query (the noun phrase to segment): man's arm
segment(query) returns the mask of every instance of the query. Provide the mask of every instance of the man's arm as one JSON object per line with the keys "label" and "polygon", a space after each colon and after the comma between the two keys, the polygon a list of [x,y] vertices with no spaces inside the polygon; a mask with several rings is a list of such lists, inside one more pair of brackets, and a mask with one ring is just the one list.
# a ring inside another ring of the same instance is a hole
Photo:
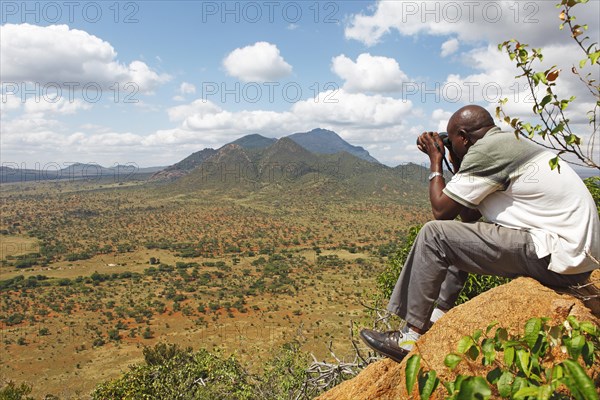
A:
{"label": "man's arm", "polygon": [[[461,217],[466,208],[462,205],[446,195],[442,192],[445,186],[445,181],[443,176],[437,176],[429,182],[429,194],[433,215],[436,220],[454,220],[460,213]],[[432,172],[437,171],[441,172],[441,161],[439,170],[432,165],[431,170]]]}
{"label": "man's arm", "polygon": [[[445,181],[443,176],[437,176],[429,181],[429,194],[433,215],[436,220],[453,220],[466,209],[465,207],[443,193],[445,186]],[[437,134],[424,133],[419,139],[420,148],[427,153],[430,159],[430,171],[443,173],[442,161],[444,157],[444,146],[442,141]]]}

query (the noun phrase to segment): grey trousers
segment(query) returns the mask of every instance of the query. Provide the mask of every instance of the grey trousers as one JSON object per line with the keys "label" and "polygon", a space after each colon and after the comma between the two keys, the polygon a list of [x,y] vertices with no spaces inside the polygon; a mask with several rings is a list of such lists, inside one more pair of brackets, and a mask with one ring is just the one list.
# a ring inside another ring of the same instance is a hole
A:
{"label": "grey trousers", "polygon": [[431,221],[424,225],[416,239],[391,296],[387,310],[399,316],[418,329],[428,329],[430,324],[429,319],[436,303],[441,308],[447,310],[453,307],[465,283],[469,273],[484,275],[492,275],[512,278],[523,276],[534,278],[546,286],[563,287],[585,282],[591,274],[562,275],[547,269],[549,257],[538,259],[531,236],[528,232],[483,222],[467,223],[456,221]]}

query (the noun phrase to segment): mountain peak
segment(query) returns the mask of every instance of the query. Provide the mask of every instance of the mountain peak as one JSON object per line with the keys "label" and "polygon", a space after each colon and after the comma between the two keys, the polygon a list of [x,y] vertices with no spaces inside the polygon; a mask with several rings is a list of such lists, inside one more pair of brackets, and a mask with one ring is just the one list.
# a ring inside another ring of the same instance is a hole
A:
{"label": "mountain peak", "polygon": [[271,145],[278,140],[273,138],[268,138],[259,134],[250,134],[242,137],[228,144],[233,144],[238,145],[246,149],[258,149],[265,148]]}
{"label": "mountain peak", "polygon": [[274,142],[270,147],[266,149],[265,158],[271,159],[272,157],[278,158],[281,156],[285,155],[285,157],[291,161],[296,161],[309,160],[313,158],[313,154],[305,148],[290,138],[288,137],[284,137]]}
{"label": "mountain peak", "polygon": [[318,154],[335,154],[345,151],[355,156],[370,162],[379,164],[379,162],[374,158],[363,148],[359,146],[353,146],[340,137],[337,133],[323,128],[316,128],[308,132],[301,132],[286,136],[309,151]]}

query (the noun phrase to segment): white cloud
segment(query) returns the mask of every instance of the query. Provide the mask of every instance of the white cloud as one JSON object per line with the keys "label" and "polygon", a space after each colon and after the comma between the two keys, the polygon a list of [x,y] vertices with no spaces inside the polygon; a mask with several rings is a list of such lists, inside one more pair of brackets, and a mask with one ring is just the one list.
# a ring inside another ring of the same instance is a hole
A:
{"label": "white cloud", "polygon": [[107,42],[82,30],[71,29],[66,25],[52,25],[44,27],[27,24],[4,24],[0,37],[0,81],[5,82],[35,82],[43,85],[54,82],[62,86],[67,82],[73,82],[81,87],[89,83],[95,83],[106,89],[115,83],[122,84],[133,83],[141,93],[150,93],[159,85],[169,80],[170,75],[157,73],[142,61],[134,60],[128,65],[118,62],[116,50]]}
{"label": "white cloud", "polygon": [[441,47],[441,57],[446,57],[453,54],[457,51],[459,47],[459,43],[458,39],[454,38],[452,38],[443,43]]}
{"label": "white cloud", "polygon": [[341,89],[337,91],[329,91],[321,92],[316,98],[299,102],[293,105],[292,112],[299,118],[317,123],[326,123],[332,126],[352,126],[356,128],[367,128],[371,129],[401,124],[404,119],[409,116],[412,108],[412,102],[379,95],[368,95],[360,93],[351,93]]}
{"label": "white cloud", "polygon": [[[68,92],[59,86],[55,86],[43,88],[40,86],[10,83],[1,85],[2,91],[2,100],[0,106],[1,111],[6,114],[10,112],[12,116],[31,116],[64,115],[73,114],[80,110],[87,110],[91,108],[93,103],[74,97],[72,99]],[[27,90],[31,90],[30,96],[23,93]]]}
{"label": "white cloud", "polygon": [[168,110],[169,117],[173,122],[178,122],[178,126],[172,129],[158,131],[144,139],[144,145],[159,145],[170,144],[181,145],[195,143],[209,143],[221,145],[248,133],[259,132],[264,135],[277,137],[282,134],[282,126],[289,133],[321,127],[344,133],[349,138],[365,140],[365,132],[369,132],[367,140],[389,141],[395,138],[386,129],[393,129],[404,123],[413,113],[411,102],[378,95],[371,96],[363,94],[350,93],[342,90],[321,92],[317,97],[295,103],[288,111],[279,112],[263,110],[245,110],[234,112],[226,110],[209,101],[199,99],[184,105],[173,107]]}
{"label": "white cloud", "polygon": [[437,121],[437,130],[438,132],[442,132],[447,130],[447,124],[452,114],[453,113],[442,109],[436,109],[432,112],[431,119],[433,123],[432,125],[436,123]]}
{"label": "white cloud", "polygon": [[[568,37],[568,33],[558,30],[558,11],[555,7],[556,2],[544,1],[515,2],[511,0],[487,2],[455,2],[429,1],[417,2],[406,0],[391,1],[379,0],[371,13],[362,13],[351,16],[345,30],[346,37],[360,41],[369,46],[374,45],[382,40],[384,36],[394,31],[407,36],[412,36],[421,34],[441,36],[457,36],[461,41],[472,42],[487,41],[496,44],[515,37],[524,42],[542,46],[554,42],[558,39]],[[587,15],[598,15],[600,2],[591,2],[585,5]],[[588,33],[591,38],[598,36],[598,26]]]}
{"label": "white cloud", "polygon": [[[454,87],[458,89],[457,101],[465,103],[483,102],[494,105],[502,98],[508,98],[510,107],[513,107],[513,111],[526,115],[531,115],[533,104],[531,92],[524,78],[514,78],[521,73],[511,61],[505,52],[500,52],[494,44],[481,48],[476,48],[461,55],[465,62],[478,72],[469,75],[449,74],[443,86],[450,88]],[[566,44],[564,45],[549,45],[543,49],[544,58],[543,62],[534,64],[534,70],[543,71],[555,65],[562,71],[557,81],[557,85],[554,89],[560,97],[569,97],[573,95],[577,97],[576,103],[586,103],[592,101],[590,94],[575,75],[570,70],[577,57],[571,57],[566,58],[564,54],[577,54],[579,50],[575,44]],[[585,112],[579,116],[573,116],[578,122],[586,121]],[[446,94],[454,99],[454,93],[447,89]],[[584,74],[590,70],[584,69]]]}
{"label": "white cloud", "polygon": [[194,94],[196,91],[196,86],[191,83],[187,82],[182,82],[179,88],[179,93],[184,94],[182,95],[189,94]]}
{"label": "white cloud", "polygon": [[39,115],[56,114],[60,114],[64,115],[73,114],[80,110],[88,110],[93,106],[89,103],[76,98],[71,103],[66,97],[60,97],[56,102],[40,101],[26,101],[24,104],[24,112],[30,115],[34,114]]}
{"label": "white cloud", "polygon": [[185,95],[189,94],[193,94],[196,93],[196,86],[191,83],[187,82],[182,82],[179,87],[178,92],[179,94],[174,96],[172,99],[179,102],[185,101]]}
{"label": "white cloud", "polygon": [[167,111],[170,121],[182,121],[191,115],[198,115],[202,116],[217,113],[221,111],[221,109],[213,103],[206,100],[198,99],[189,104],[169,108]]}
{"label": "white cloud", "polygon": [[287,63],[280,54],[280,52],[276,45],[266,42],[258,42],[253,45],[235,49],[223,60],[223,64],[228,74],[241,80],[247,82],[255,81],[260,82],[274,81],[288,75],[292,72],[292,66]]}
{"label": "white cloud", "polygon": [[369,92],[386,93],[401,91],[402,83],[408,79],[405,73],[400,68],[396,60],[392,58],[377,56],[373,56],[368,53],[362,53],[357,58],[356,62],[342,54],[332,59],[332,71],[345,81],[343,88],[349,92],[361,92],[365,91]]}

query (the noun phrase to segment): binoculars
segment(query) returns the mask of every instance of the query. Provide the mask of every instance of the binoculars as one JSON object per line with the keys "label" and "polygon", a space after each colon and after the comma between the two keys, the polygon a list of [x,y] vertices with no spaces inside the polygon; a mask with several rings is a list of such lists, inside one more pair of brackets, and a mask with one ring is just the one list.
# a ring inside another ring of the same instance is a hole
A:
{"label": "binoculars", "polygon": [[445,147],[449,148],[451,147],[451,143],[449,139],[448,134],[447,132],[441,132],[438,134],[442,141]]}
{"label": "binoculars", "polygon": [[[444,146],[445,147],[450,150],[452,149],[452,146],[448,136],[448,132],[439,132],[438,134],[442,141]],[[449,172],[452,174],[454,173],[448,161],[445,156],[444,156],[443,160]],[[437,143],[435,143],[435,147],[441,152],[442,152],[442,150]],[[417,140],[417,145],[418,143],[418,138]]]}
{"label": "binoculars", "polygon": [[[438,134],[439,136],[442,140],[444,146],[449,149],[451,148],[451,143],[449,139],[448,134],[447,132],[439,132]],[[417,140],[417,145],[418,143],[418,138]]]}

